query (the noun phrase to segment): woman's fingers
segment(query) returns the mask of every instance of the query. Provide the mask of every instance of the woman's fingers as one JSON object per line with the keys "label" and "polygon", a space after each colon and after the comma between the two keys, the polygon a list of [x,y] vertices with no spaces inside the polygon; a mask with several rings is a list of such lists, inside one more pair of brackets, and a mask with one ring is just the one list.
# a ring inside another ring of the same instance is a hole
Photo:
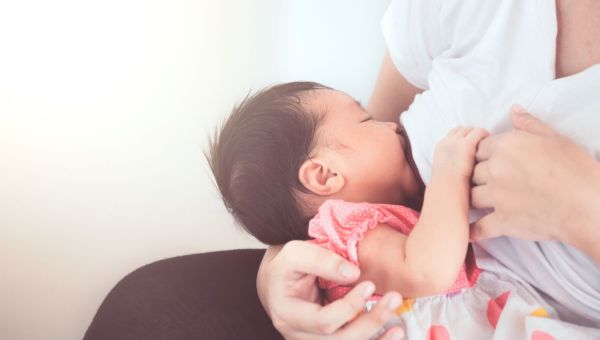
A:
{"label": "woman's fingers", "polygon": [[534,134],[540,136],[558,136],[558,134],[548,125],[540,120],[536,117],[530,114],[522,107],[518,105],[514,105],[510,111],[510,116],[513,127],[517,130],[526,131]]}
{"label": "woman's fingers", "polygon": [[488,186],[484,185],[479,185],[471,188],[470,201],[471,199],[471,207],[478,209],[485,209],[494,207],[494,203],[492,198],[490,194]]}
{"label": "woman's fingers", "polygon": [[476,160],[479,162],[484,161],[489,159],[495,150],[497,146],[498,136],[500,135],[494,135],[483,139],[479,142],[476,154]]}
{"label": "woman's fingers", "polygon": [[477,163],[474,168],[472,178],[472,183],[475,185],[484,185],[487,183],[489,176],[489,162],[487,161],[483,161],[478,163]]}
{"label": "woman's fingers", "polygon": [[368,298],[367,293],[372,293],[374,286],[369,282],[364,282],[356,287],[343,298],[317,310],[305,303],[294,305],[294,314],[303,316],[297,319],[288,319],[286,326],[291,329],[302,330],[301,334],[296,332],[291,338],[298,339],[366,339],[374,336],[395,313],[402,301],[401,296],[395,292],[388,293],[377,303],[371,311],[362,313],[365,304]]}
{"label": "woman's fingers", "polygon": [[282,261],[300,275],[309,274],[342,284],[351,283],[357,280],[360,274],[359,268],[333,252],[313,243],[302,241],[291,241],[281,250]]}
{"label": "woman's fingers", "polygon": [[[272,318],[277,329],[283,328],[306,334],[321,335],[328,335],[334,332],[345,323],[351,320],[360,310],[353,309],[346,306],[321,306],[321,305],[291,298],[288,304],[290,307],[283,308],[278,315],[274,315]],[[285,320],[285,324],[277,322]]]}
{"label": "woman's fingers", "polygon": [[470,231],[470,240],[475,241],[487,239],[501,236],[507,234],[506,228],[503,228],[503,224],[501,219],[497,213],[492,212],[471,224]]}
{"label": "woman's fingers", "polygon": [[289,330],[309,334],[327,334],[335,331],[358,314],[364,305],[367,298],[362,295],[371,295],[374,290],[373,284],[369,282],[360,284],[338,303],[322,306],[309,297],[309,291],[317,292],[315,278],[316,276],[343,284],[353,283],[360,275],[359,269],[335,253],[313,243],[302,241],[291,241],[286,244],[272,264],[282,269],[277,271],[281,277],[277,280],[284,283],[272,287],[272,292],[279,299],[278,308],[272,308],[272,318],[277,329],[281,331]]}
{"label": "woman's fingers", "polygon": [[382,297],[373,308],[372,310],[359,316],[353,321],[347,325],[331,339],[367,339],[377,334],[381,329],[381,327],[395,315],[396,311],[402,302],[401,296],[396,292],[389,292]]}
{"label": "woman's fingers", "polygon": [[389,329],[383,336],[378,339],[380,340],[399,340],[404,339],[405,335],[405,331],[400,327],[394,327],[390,329]]}
{"label": "woman's fingers", "polygon": [[298,321],[297,325],[291,325],[308,333],[321,334],[327,335],[332,334],[339,329],[345,324],[353,319],[362,312],[367,300],[375,291],[375,285],[371,282],[366,281],[357,285],[347,294],[342,298],[322,307],[319,306],[315,309],[307,305],[305,310],[298,313],[300,310],[296,309],[295,314],[302,315],[309,315],[311,312],[311,321],[307,318]]}
{"label": "woman's fingers", "polygon": [[332,334],[344,325],[352,320],[363,311],[365,304],[368,299],[375,291],[374,283],[366,281],[359,284],[355,287],[347,294],[342,298],[320,308],[315,314],[314,322],[309,325],[302,327],[310,333],[323,334]]}
{"label": "woman's fingers", "polygon": [[336,254],[315,244],[302,241],[292,241],[285,245],[279,254],[268,264],[274,267],[272,276],[280,283],[273,286],[271,292],[274,296],[270,300],[278,300],[277,308],[271,308],[271,317],[276,328],[288,338],[295,339],[365,339],[375,335],[392,316],[402,301],[398,293],[390,292],[381,299],[370,312],[361,314],[365,304],[376,288],[371,282],[363,282],[357,285],[344,297],[326,306],[322,306],[314,300],[315,280],[316,276],[341,283],[351,283],[357,279],[360,273],[359,269]]}

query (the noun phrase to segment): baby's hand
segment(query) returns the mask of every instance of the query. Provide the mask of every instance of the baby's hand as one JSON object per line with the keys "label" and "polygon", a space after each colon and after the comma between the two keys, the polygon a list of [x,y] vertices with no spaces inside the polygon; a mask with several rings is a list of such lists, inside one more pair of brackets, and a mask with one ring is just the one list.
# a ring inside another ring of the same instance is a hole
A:
{"label": "baby's hand", "polygon": [[471,177],[475,162],[475,156],[478,143],[490,134],[484,129],[458,126],[452,129],[445,138],[444,138],[437,144],[434,155],[433,169],[444,169],[441,171],[452,171],[467,178]]}

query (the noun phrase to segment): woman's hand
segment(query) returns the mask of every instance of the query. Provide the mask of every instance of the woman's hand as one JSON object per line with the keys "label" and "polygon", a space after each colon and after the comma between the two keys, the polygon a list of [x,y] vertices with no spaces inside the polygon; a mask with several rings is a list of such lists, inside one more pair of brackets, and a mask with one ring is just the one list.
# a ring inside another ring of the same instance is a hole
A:
{"label": "woman's hand", "polygon": [[533,240],[558,240],[571,244],[586,253],[600,263],[600,252],[597,245],[600,244],[600,215],[598,207],[600,203],[600,164],[590,155],[568,138],[557,133],[548,126],[519,107],[514,107],[511,111],[511,119],[515,130],[486,138],[479,145],[477,156],[478,163],[474,169],[472,180],[474,184],[471,193],[471,205],[476,208],[494,208],[493,212],[472,224],[471,238],[475,240],[501,236],[509,236]]}
{"label": "woman's hand", "polygon": [[[366,339],[376,334],[383,324],[391,318],[402,301],[399,293],[391,292],[385,295],[372,311],[360,315],[366,301],[373,293],[376,287],[370,282],[363,282],[355,286],[345,297],[325,306],[321,305],[320,296],[316,282],[317,276],[344,284],[352,284],[360,275],[359,269],[336,254],[310,242],[300,241],[292,241],[282,247],[272,247],[268,249],[259,269],[257,280],[258,295],[271,318],[276,329],[283,334],[286,339]],[[404,333],[402,329],[394,328],[385,333],[383,339],[401,339]]]}

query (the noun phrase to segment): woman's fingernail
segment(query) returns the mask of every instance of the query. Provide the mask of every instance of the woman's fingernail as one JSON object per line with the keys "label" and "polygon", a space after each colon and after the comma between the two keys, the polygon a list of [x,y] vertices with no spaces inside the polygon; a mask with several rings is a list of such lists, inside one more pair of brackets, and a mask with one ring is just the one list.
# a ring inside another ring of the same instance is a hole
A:
{"label": "woman's fingernail", "polygon": [[362,296],[365,299],[371,296],[374,292],[375,288],[374,284],[369,282],[370,283],[365,284],[365,287],[363,287]]}
{"label": "woman's fingernail", "polygon": [[393,295],[393,296],[389,298],[388,302],[386,303],[386,307],[390,310],[395,311],[400,305],[402,301],[401,297],[397,295]]}
{"label": "woman's fingernail", "polygon": [[346,263],[343,263],[340,267],[339,271],[341,275],[345,277],[346,278],[354,278],[358,276],[359,275],[359,271],[356,267]]}
{"label": "woman's fingernail", "polygon": [[527,113],[527,110],[525,108],[518,104],[516,104],[511,107],[511,111],[512,111],[516,113],[521,114]]}

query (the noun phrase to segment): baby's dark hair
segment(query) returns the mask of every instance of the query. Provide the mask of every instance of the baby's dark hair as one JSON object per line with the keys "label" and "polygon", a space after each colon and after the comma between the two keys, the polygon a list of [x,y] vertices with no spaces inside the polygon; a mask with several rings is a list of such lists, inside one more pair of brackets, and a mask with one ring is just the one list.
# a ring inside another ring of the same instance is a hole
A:
{"label": "baby's dark hair", "polygon": [[311,217],[302,213],[302,203],[298,198],[298,192],[307,192],[298,178],[298,171],[315,145],[316,132],[323,119],[323,113],[311,112],[302,100],[311,91],[330,88],[314,82],[293,82],[273,86],[245,98],[242,103],[235,107],[227,120],[211,140],[207,157],[218,187],[225,205],[243,228],[263,243],[270,244],[281,244],[294,239],[308,239],[307,224]]}

